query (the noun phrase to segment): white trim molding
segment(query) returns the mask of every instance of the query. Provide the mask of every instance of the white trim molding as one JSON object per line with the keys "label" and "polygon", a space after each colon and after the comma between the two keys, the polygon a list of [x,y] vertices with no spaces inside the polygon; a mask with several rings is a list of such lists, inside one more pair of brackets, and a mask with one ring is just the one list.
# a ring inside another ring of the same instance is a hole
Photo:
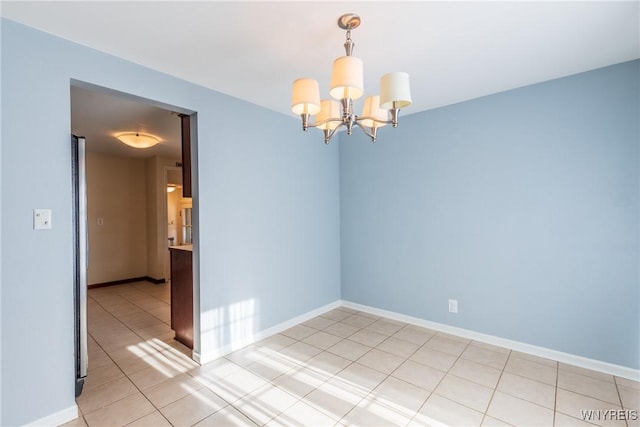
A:
{"label": "white trim molding", "polygon": [[201,365],[203,365],[202,358],[199,352],[198,353],[195,349],[193,350],[192,351],[192,360]]}
{"label": "white trim molding", "polygon": [[58,426],[78,418],[79,414],[78,408],[76,404],[72,406],[26,424],[26,426]]}
{"label": "white trim molding", "polygon": [[613,364],[538,346],[485,334],[466,329],[430,321],[390,311],[342,300],[339,305],[352,309],[403,322],[470,339],[481,342],[498,346],[576,366],[609,374],[636,381],[640,381],[640,370]]}
{"label": "white trim molding", "polygon": [[193,351],[193,359],[198,363],[202,365],[210,362],[218,358],[244,347],[281,332],[341,306],[341,299],[333,302],[295,317],[266,329],[262,330],[242,339],[230,343],[220,348],[199,352]]}

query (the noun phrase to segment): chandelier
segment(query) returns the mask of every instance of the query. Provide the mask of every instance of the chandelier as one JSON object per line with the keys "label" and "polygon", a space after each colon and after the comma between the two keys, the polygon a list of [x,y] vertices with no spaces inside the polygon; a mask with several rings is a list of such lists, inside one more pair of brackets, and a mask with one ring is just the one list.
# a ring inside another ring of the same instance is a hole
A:
{"label": "chandelier", "polygon": [[[351,39],[351,31],[359,26],[361,21],[358,15],[349,13],[341,16],[338,20],[338,26],[346,32],[346,40],[344,44],[346,55],[336,59],[333,64],[329,93],[334,100],[326,99],[320,100],[318,81],[310,78],[300,78],[293,82],[292,111],[301,117],[304,132],[310,127],[322,129],[324,133],[324,141],[327,145],[339,128],[345,126],[348,135],[351,135],[354,125],[360,127],[375,143],[377,135],[377,129],[388,124],[397,127],[399,110],[411,104],[409,76],[406,72],[393,72],[383,75],[380,82],[380,95],[370,96],[365,98],[361,117],[353,113],[353,102],[363,96],[363,61],[351,55],[355,44]],[[310,116],[316,116],[314,123],[309,123]]]}

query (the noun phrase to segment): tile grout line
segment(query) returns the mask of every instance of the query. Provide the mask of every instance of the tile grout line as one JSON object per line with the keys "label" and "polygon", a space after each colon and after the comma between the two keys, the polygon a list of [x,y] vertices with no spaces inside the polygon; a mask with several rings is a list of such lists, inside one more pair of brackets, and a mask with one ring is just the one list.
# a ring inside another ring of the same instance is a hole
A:
{"label": "tile grout line", "polygon": [[[506,366],[512,353],[512,350],[509,350],[508,354],[495,386],[493,389],[491,396],[488,402],[481,421],[481,426],[484,421],[488,415],[488,411],[490,407],[496,392],[498,391],[498,388],[503,375],[505,371]],[[502,421],[504,420],[499,420]],[[511,423],[506,423],[509,424]]]}
{"label": "tile grout line", "polygon": [[[456,359],[446,371],[442,371],[446,373],[442,377],[430,392],[430,394],[420,407],[416,412],[416,413],[412,418],[410,422],[412,422],[425,405],[430,398],[434,395],[437,388],[442,382],[446,376],[450,373],[451,368],[460,360],[461,356],[464,352],[469,346],[473,340],[469,340],[469,341],[465,347],[456,358]],[[433,337],[437,336],[439,332],[437,332],[429,338],[420,348],[423,348]],[[417,350],[411,355],[415,354],[418,350]],[[454,402],[459,404],[459,402]],[[461,406],[466,406],[465,404]]]}
{"label": "tile grout line", "polygon": [[553,392],[554,392],[553,401],[553,424],[555,427],[556,423],[556,414],[558,411],[558,386],[560,382],[560,365],[561,364],[556,361],[556,386]]}
{"label": "tile grout line", "polygon": [[[247,366],[238,365],[240,368],[248,370],[248,371],[266,381],[265,385],[269,385],[297,399],[297,401],[284,410],[279,412],[268,421],[262,425],[265,425],[269,423],[282,414],[291,407],[298,403],[302,399],[283,389],[274,384],[273,381],[298,368],[305,368],[307,367],[293,361],[298,366],[281,373],[272,379],[269,380],[263,377],[259,374],[247,368],[250,365],[258,361],[254,361],[246,365]],[[257,426],[262,426],[255,422],[253,418],[246,414],[238,407],[235,404],[251,394],[253,392],[263,386],[258,386],[257,388],[247,393],[233,402],[228,402],[228,405],[231,406]],[[282,334],[296,341],[295,342],[283,347],[278,350],[273,350],[276,352],[303,341],[298,339]],[[232,360],[227,359],[230,363],[238,364]],[[311,391],[305,395],[305,396],[312,392]],[[222,357],[226,359],[226,355]]]}
{"label": "tile grout line", "polygon": [[[135,330],[130,326],[122,321],[119,317],[115,315],[108,309],[104,305],[94,298],[92,298],[96,304],[100,305],[101,308],[106,312],[107,312],[121,324],[138,337],[146,343],[149,339],[143,337]],[[138,307],[143,311],[148,314],[159,320],[161,323],[166,324],[166,323],[149,312],[143,308],[135,304],[129,300],[119,294],[118,295],[119,297],[124,299],[128,302]],[[141,328],[144,329],[146,328]],[[156,351],[159,352],[161,351]]]}
{"label": "tile grout line", "polygon": [[[260,375],[248,369],[251,372],[266,381],[270,385],[292,396],[298,401],[286,409],[280,412],[269,421],[270,422],[281,415],[287,410],[299,402],[301,402],[315,409],[314,407],[303,401],[305,397],[312,393],[335,376],[336,374],[330,376],[320,384],[316,387],[312,389],[301,397],[296,396],[281,388],[276,384],[272,383],[277,379],[298,368],[309,369],[307,362],[316,356],[312,356],[301,363],[292,362],[299,366],[292,368],[285,372],[280,373],[279,375],[270,380],[268,380]],[[323,352],[327,352],[327,349],[323,349],[308,343],[304,342],[303,340],[316,333],[323,330],[308,326],[303,325],[307,327],[315,330],[315,332],[301,339],[290,336],[283,333],[284,331],[279,333],[284,336],[294,340],[295,342],[274,351],[279,352],[285,348],[287,348],[299,343],[305,344],[315,348],[321,350],[319,354]],[[238,411],[248,418],[253,422],[253,419],[247,415],[237,407],[233,405],[233,402],[228,404],[232,406]],[[345,359],[351,361],[343,370],[352,365],[355,362],[350,360],[343,357]],[[334,418],[325,412],[320,410],[318,411],[333,419]],[[348,338],[333,335],[342,339],[339,342],[341,342]],[[249,392],[244,396],[237,400],[236,402],[241,400],[252,392]],[[330,326],[341,321],[336,321],[333,319],[329,319],[334,321]],[[235,363],[233,360],[223,357],[233,363]],[[239,365],[242,368],[247,369],[245,366]],[[351,317],[351,313],[350,315],[342,319],[343,320],[348,317]],[[253,362],[246,365],[247,366],[256,362]],[[296,325],[291,328],[297,327]],[[334,353],[328,352],[332,354]]]}
{"label": "tile grout line", "polygon": [[[366,328],[366,326],[360,327],[343,322],[344,320],[358,314],[356,313],[349,313],[350,315],[337,322],[339,322],[359,329],[347,337],[343,337],[343,339],[337,343],[342,342],[346,340],[369,347],[371,348],[355,360],[348,359],[342,356],[329,352],[330,353],[343,358],[351,362],[342,369],[338,371],[316,388],[305,395],[305,397],[325,384],[330,380],[334,378],[340,373],[347,369],[353,365],[362,357],[370,352],[374,348],[365,344],[354,341],[348,338],[352,336]],[[371,391],[369,391],[361,398],[342,416],[338,419],[334,420],[336,421],[334,425],[340,424],[341,420],[345,418],[352,411],[369,395]],[[323,413],[333,419],[335,418],[329,415],[324,411],[320,411]],[[370,324],[375,322],[377,319],[370,323]],[[338,310],[341,308],[337,308]]]}
{"label": "tile grout line", "polygon": [[[369,347],[369,350],[360,356],[355,360],[348,359],[340,355],[334,353],[328,350],[331,346],[326,349],[323,349],[319,347],[313,346],[313,344],[307,344],[312,346],[321,350],[320,354],[323,352],[327,352],[336,356],[344,359],[349,361],[350,363],[340,370],[330,376],[330,377],[317,387],[310,391],[301,398],[300,401],[305,397],[312,393],[330,380],[336,377],[337,375],[356,363],[357,361],[376,348],[360,342],[348,339],[352,336],[363,330],[367,329],[367,327],[381,319],[383,319],[382,317],[378,317],[374,319],[370,317],[367,318],[374,320],[365,326],[358,327],[354,325],[342,322],[346,319],[358,314],[357,310],[356,312],[351,313],[350,311],[348,316],[336,321],[333,319],[326,317],[324,318],[329,319],[335,321],[331,325],[327,325],[325,328],[333,325],[337,323],[341,323],[358,329],[351,334],[346,337],[331,334],[342,339],[333,345],[335,345],[346,340],[347,340],[353,343]],[[392,375],[390,374],[386,374],[368,366],[360,364],[365,367],[373,370],[387,376],[371,390],[368,391],[348,412],[343,415],[340,419],[336,420],[336,424],[339,424],[341,420],[354,410],[358,405],[370,395],[372,391],[376,388],[389,377]],[[333,417],[326,412],[321,410],[319,411],[333,419]],[[396,333],[400,330],[409,325],[405,323]],[[393,335],[388,336],[382,341],[379,344],[385,341]],[[324,331],[324,329],[318,329],[311,327],[317,331]],[[298,340],[299,342],[303,342],[303,340]],[[385,350],[378,350],[383,352]],[[362,317],[368,317],[366,316],[359,316]],[[338,307],[337,310],[341,310]],[[330,332],[324,332],[330,334]],[[408,360],[408,356],[405,360]],[[305,368],[309,368],[306,365]],[[386,352],[387,353],[393,355],[393,354]],[[392,372],[396,371],[394,369]],[[416,349],[414,352],[418,350]],[[374,331],[368,330],[374,332]]]}
{"label": "tile grout line", "polygon": [[[171,423],[157,407],[152,403],[138,386],[136,383],[134,383],[118,364],[104,348],[95,338],[91,333],[87,332],[95,342],[98,347],[102,350],[118,369],[122,374],[135,388],[146,401],[170,424]],[[119,322],[122,323],[115,315],[108,310],[94,298],[91,299],[110,315]],[[125,399],[130,396],[134,394],[130,394],[112,402],[95,410],[90,412],[94,412],[106,407],[112,405]],[[124,425],[127,425],[137,421],[151,414],[152,413],[148,413]],[[89,424],[83,412],[83,418],[88,427]],[[128,328],[129,326],[122,324]]]}
{"label": "tile grout line", "polygon": [[[118,364],[104,348],[95,338],[92,334],[88,332],[95,342],[113,363],[122,373],[127,379],[136,389],[143,396],[146,401],[150,403],[153,408],[165,419],[166,419],[169,424],[173,425],[155,405],[151,402],[140,388],[131,379],[122,369]],[[111,316],[130,330],[135,333],[135,332],[128,327],[128,325],[124,324],[121,320],[107,309],[98,301],[95,298],[91,297],[94,301],[97,304]],[[99,409],[109,406],[126,398],[132,395],[129,395],[110,403],[106,405]],[[130,422],[127,425],[147,416],[151,414],[145,414],[145,415]],[[141,336],[140,338],[144,340]],[[86,423],[86,418],[82,417],[85,419]]]}
{"label": "tile grout line", "polygon": [[[170,302],[167,302],[144,290],[139,291],[159,301],[169,306],[170,309],[171,305]],[[130,300],[128,301],[140,308],[149,314],[155,317],[164,323],[168,324],[161,319],[152,313],[148,311],[134,302]],[[170,285],[171,287],[170,280],[169,282],[165,282],[169,290],[168,292],[170,292]],[[152,283],[150,282],[145,282],[150,284]],[[170,326],[170,322],[168,325]]]}
{"label": "tile grout line", "polygon": [[553,424],[555,427],[556,423],[557,404],[558,394],[559,377],[560,371],[559,364],[560,363],[556,362],[556,379],[554,393],[554,399],[553,420]]}
{"label": "tile grout line", "polygon": [[[378,372],[386,375],[386,377],[377,384],[373,389],[368,392],[366,396],[362,399],[348,412],[337,422],[339,422],[352,412],[360,403],[370,395],[385,381],[392,376],[393,373],[408,360],[414,354],[428,342],[436,334],[434,334],[424,343],[415,350],[408,356],[404,360],[398,367],[394,368],[391,372],[387,374],[365,365],[362,365]],[[404,324],[404,326],[394,333],[386,338],[377,345],[379,345],[386,341],[390,338],[396,333],[406,328],[410,324]],[[360,359],[373,350],[378,346],[370,348],[372,349],[370,350],[352,363],[356,363]],[[378,351],[384,352],[391,355],[400,357],[402,356],[395,355],[391,353],[387,352],[378,349]],[[409,384],[416,386],[401,379],[394,377],[394,378]],[[415,414],[409,419],[409,423],[415,418]],[[425,399],[425,403],[431,394],[433,392],[429,391],[429,396]],[[380,318],[371,323],[371,324],[378,320],[383,318]],[[420,407],[420,408],[424,405],[424,401]],[[420,410],[416,410],[416,414]],[[360,330],[367,328],[365,327]],[[399,337],[395,339],[400,339]]]}
{"label": "tile grout line", "polygon": [[[616,381],[616,376],[613,376],[614,384],[615,384],[618,397],[620,404],[620,406],[623,410],[626,409],[622,401],[622,397],[620,391],[620,387],[617,380]],[[625,425],[628,427],[629,427],[629,424],[628,419],[627,421],[625,416]]]}
{"label": "tile grout line", "polygon": [[[403,362],[401,365],[405,362],[411,360],[413,360],[409,358],[422,349],[426,347],[425,346],[430,340],[439,335],[442,336],[441,332],[434,331],[435,333],[430,336],[425,342],[419,345],[417,343],[405,340],[394,336],[403,329],[406,329],[411,325],[403,322],[403,326],[392,334],[387,336],[384,340],[379,343],[374,347],[373,347],[359,358],[343,369],[347,368],[359,360],[374,349],[389,354],[393,356],[403,357],[377,348],[378,346],[392,337],[399,340],[404,341],[411,344],[418,345],[418,347],[412,353],[405,357]],[[476,382],[458,376],[454,374],[450,373],[451,368],[457,361],[461,359],[466,360],[477,363],[483,366],[487,366],[493,368],[493,366],[483,364],[483,363],[476,362],[470,359],[463,358],[462,356],[467,349],[471,346],[474,341],[473,340],[469,340],[449,369],[442,371],[445,374],[434,388],[433,392],[431,391],[415,385],[399,378],[393,378],[403,382],[423,389],[427,391],[431,394],[430,395],[434,394],[435,390],[448,374],[452,375],[458,378],[477,384]],[[376,387],[377,388],[380,384],[388,379],[399,367],[399,366],[387,374],[369,366],[363,365],[364,366],[377,371],[378,372],[387,375]],[[385,317],[379,317],[378,319],[366,326],[362,327],[356,332],[349,336],[349,337],[354,335],[358,332],[362,330],[368,329],[369,331],[376,332],[368,328],[369,326],[379,320],[384,321]],[[416,414],[410,419],[413,420],[419,411],[424,405],[428,399],[428,396],[427,398],[416,412]],[[480,412],[475,409],[456,401],[452,401],[477,412]],[[496,387],[491,388],[493,389],[492,397],[496,390],[497,384],[496,383]],[[490,349],[483,348],[484,350],[493,352],[498,353]],[[504,364],[500,376],[498,380],[498,383],[504,370]],[[431,367],[417,361],[413,361],[425,366]],[[488,403],[487,408],[483,413],[483,419],[486,414],[486,410],[488,409]],[[369,396],[375,389],[375,388],[369,392],[367,396]],[[479,384],[480,386],[490,388],[483,384]],[[349,340],[359,344],[363,344],[356,341]],[[453,356],[452,354],[443,352],[445,354]],[[444,335],[442,339],[448,339]],[[436,368],[430,367],[439,371],[441,370]],[[423,329],[430,330],[428,327]],[[509,350],[509,355],[511,354],[511,350]],[[353,314],[359,314],[357,312]],[[435,351],[439,350],[433,349]],[[356,408],[354,407],[352,410]],[[505,363],[506,366],[506,360]]]}
{"label": "tile grout line", "polygon": [[[127,374],[124,374],[134,386],[145,398],[155,409],[169,424],[173,426],[173,425],[166,417],[159,407],[149,400],[143,391],[131,380]],[[200,422],[206,418],[210,416],[231,405],[231,403],[226,400],[210,389],[206,385],[202,388],[206,388],[216,395],[220,399],[227,404],[212,414],[210,414],[194,423],[194,425]],[[137,304],[125,297],[124,298],[121,294],[117,294],[121,297],[125,299],[132,304],[138,307],[145,312],[152,316],[158,318],[141,306]],[[139,290],[140,292],[144,293],[149,296],[154,298],[159,301],[170,306],[170,304],[164,301],[145,291]],[[142,340],[147,341],[147,339],[142,337],[127,325],[121,322],[129,329],[141,338]],[[172,404],[194,393],[190,393],[164,406]],[[148,414],[135,420],[126,425],[128,425],[151,414]],[[161,319],[157,318],[164,324],[167,324]],[[186,373],[190,377],[196,379],[188,374],[188,370]],[[113,316],[118,320],[116,316],[109,312]],[[241,413],[246,416],[242,411],[238,411]],[[157,353],[162,353],[162,351],[157,351]],[[235,406],[234,409],[239,410]],[[115,361],[113,362],[117,365]],[[166,379],[170,380],[171,378]],[[154,386],[148,387],[150,388]]]}
{"label": "tile grout line", "polygon": [[[120,294],[116,294],[120,297],[127,300],[129,303],[137,307],[146,313],[154,317],[162,322],[162,323],[167,324],[166,322],[136,303],[136,302],[125,297]],[[142,290],[136,289],[139,292],[143,293],[148,296],[157,300],[160,302],[169,306],[170,309],[171,305],[171,304],[147,292]],[[170,286],[170,283],[167,282],[167,286]],[[145,283],[149,283],[151,282],[147,282]]]}

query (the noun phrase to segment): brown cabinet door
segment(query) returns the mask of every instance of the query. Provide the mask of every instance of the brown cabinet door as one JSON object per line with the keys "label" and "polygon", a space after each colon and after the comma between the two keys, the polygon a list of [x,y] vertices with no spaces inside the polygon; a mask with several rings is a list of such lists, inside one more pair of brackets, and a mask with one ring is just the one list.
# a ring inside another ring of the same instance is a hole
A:
{"label": "brown cabinet door", "polygon": [[192,261],[192,252],[183,250],[174,249],[170,249],[171,257],[171,326],[175,333],[175,339],[192,349],[193,347],[193,284]]}

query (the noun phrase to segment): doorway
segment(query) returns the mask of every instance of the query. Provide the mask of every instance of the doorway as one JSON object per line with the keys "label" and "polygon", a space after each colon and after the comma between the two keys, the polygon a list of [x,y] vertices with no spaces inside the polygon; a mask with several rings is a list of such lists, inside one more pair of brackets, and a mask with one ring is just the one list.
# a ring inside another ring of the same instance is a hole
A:
{"label": "doorway", "polygon": [[[171,321],[170,274],[167,253],[167,169],[182,170],[177,166],[183,163],[182,155],[181,120],[175,109],[150,101],[80,82],[72,82],[70,90],[71,98],[71,129],[74,134],[83,136],[86,141],[86,172],[88,263],[86,286],[88,290],[87,308],[89,320],[89,373],[85,387],[95,387],[99,375],[91,376],[92,368],[100,370],[108,358],[119,366],[121,362],[126,365],[141,347],[165,352],[169,346],[191,357],[191,351],[172,341]],[[153,135],[160,140],[153,148],[140,149],[127,146],[116,139],[117,133],[130,131]],[[118,322],[106,330],[99,325],[114,317]],[[195,312],[192,305],[188,310]]]}
{"label": "doorway", "polygon": [[169,248],[174,246],[193,245],[192,205],[192,197],[185,197],[183,193],[183,171],[182,166],[169,167],[165,165],[164,170],[165,185],[167,189],[166,202],[164,206],[166,219],[165,240],[166,244],[165,257],[165,277],[170,278],[171,270]]}

